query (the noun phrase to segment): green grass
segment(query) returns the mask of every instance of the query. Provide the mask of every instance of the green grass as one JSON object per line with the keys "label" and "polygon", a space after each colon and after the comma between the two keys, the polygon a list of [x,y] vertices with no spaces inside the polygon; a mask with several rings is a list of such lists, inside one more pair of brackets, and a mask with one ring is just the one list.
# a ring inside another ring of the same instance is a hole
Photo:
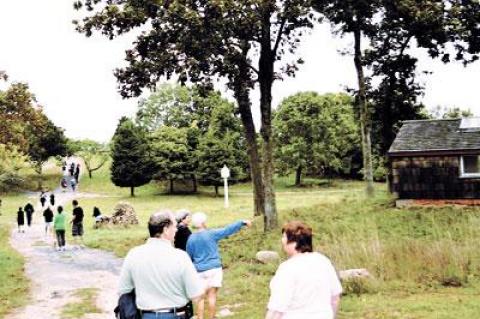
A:
{"label": "green grass", "polygon": [[2,318],[14,308],[24,306],[28,301],[28,293],[29,285],[28,281],[24,275],[24,259],[15,251],[9,246],[9,238],[11,229],[14,222],[16,222],[16,214],[18,207],[24,205],[25,197],[12,195],[6,196],[0,196],[2,203],[0,222],[0,253],[0,318]]}
{"label": "green grass", "polygon": [[61,318],[81,318],[88,314],[94,314],[101,313],[101,311],[96,305],[96,301],[99,289],[95,288],[84,288],[76,290],[73,296],[77,298],[77,301],[66,304],[63,308],[61,312]]}
{"label": "green grass", "polygon": [[[384,185],[377,185],[377,196],[373,201],[364,198],[363,185],[357,182],[334,181],[327,189],[311,191],[290,191],[285,188],[276,195],[280,214],[280,223],[293,219],[303,220],[313,227],[315,235],[315,247],[330,257],[338,269],[357,268],[366,268],[374,275],[372,280],[344,283],[345,293],[338,318],[424,318],[428,319],[460,317],[468,318],[477,313],[480,282],[480,253],[476,247],[480,237],[480,209],[459,207],[395,209]],[[238,219],[250,218],[252,214],[252,196],[240,192],[231,194],[231,209],[223,209],[223,198],[216,198],[210,193],[171,196],[146,192],[133,199],[126,196],[89,199],[82,199],[81,203],[89,216],[95,204],[108,216],[117,201],[128,201],[135,207],[141,225],[125,228],[92,229],[93,218],[87,218],[85,242],[90,246],[110,250],[121,256],[125,255],[128,249],[143,242],[147,236],[146,225],[148,215],[161,208],[179,209],[185,208],[195,211],[204,211],[208,213],[210,226],[219,226]],[[254,229],[245,230],[231,239],[222,242],[221,247],[225,269],[225,281],[219,297],[219,305],[235,305],[233,318],[263,318],[269,294],[269,283],[278,265],[263,265],[255,262],[254,255],[259,250],[269,249],[281,252],[279,229],[263,235],[261,220],[257,219]],[[452,281],[461,284],[459,288],[445,287],[441,285]]]}

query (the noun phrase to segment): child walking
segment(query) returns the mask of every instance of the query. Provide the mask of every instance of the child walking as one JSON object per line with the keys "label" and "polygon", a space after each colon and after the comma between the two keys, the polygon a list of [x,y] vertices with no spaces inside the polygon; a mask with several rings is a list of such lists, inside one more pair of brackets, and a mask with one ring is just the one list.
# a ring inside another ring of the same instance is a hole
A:
{"label": "child walking", "polygon": [[19,209],[17,213],[17,217],[18,231],[19,233],[22,232],[24,233],[25,232],[24,227],[25,221],[24,212],[22,208],[23,207],[19,207]]}
{"label": "child walking", "polygon": [[57,213],[54,219],[54,228],[56,236],[58,251],[65,251],[65,246],[66,242],[65,239],[65,235],[66,223],[65,214],[63,214],[63,207],[58,205],[57,209]]}

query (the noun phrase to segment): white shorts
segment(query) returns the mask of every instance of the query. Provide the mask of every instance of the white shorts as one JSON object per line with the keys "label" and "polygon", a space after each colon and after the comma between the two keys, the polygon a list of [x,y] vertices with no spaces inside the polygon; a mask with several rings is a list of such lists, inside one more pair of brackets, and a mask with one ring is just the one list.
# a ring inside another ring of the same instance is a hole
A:
{"label": "white shorts", "polygon": [[223,272],[222,268],[216,268],[201,272],[199,274],[200,276],[204,281],[206,285],[207,289],[210,288],[218,288],[222,287],[223,276]]}
{"label": "white shorts", "polygon": [[53,225],[53,222],[45,222],[45,228],[48,229],[52,229]]}

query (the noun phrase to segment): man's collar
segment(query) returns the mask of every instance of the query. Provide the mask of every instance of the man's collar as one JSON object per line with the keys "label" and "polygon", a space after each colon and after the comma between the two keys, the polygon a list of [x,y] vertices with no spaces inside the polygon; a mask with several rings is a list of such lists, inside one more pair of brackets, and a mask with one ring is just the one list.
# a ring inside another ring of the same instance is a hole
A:
{"label": "man's collar", "polygon": [[150,237],[147,241],[148,244],[164,244],[169,246],[173,246],[172,242],[168,240],[160,238],[155,237],[155,238]]}

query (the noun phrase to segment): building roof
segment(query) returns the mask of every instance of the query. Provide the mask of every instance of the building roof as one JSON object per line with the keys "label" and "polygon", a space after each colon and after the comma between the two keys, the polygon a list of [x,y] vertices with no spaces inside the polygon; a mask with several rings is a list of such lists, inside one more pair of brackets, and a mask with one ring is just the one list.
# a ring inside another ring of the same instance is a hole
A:
{"label": "building roof", "polygon": [[480,127],[477,129],[461,129],[460,126],[463,120],[459,119],[451,120],[426,120],[404,121],[402,126],[390,148],[389,155],[403,155],[419,153],[466,153],[480,151]]}

